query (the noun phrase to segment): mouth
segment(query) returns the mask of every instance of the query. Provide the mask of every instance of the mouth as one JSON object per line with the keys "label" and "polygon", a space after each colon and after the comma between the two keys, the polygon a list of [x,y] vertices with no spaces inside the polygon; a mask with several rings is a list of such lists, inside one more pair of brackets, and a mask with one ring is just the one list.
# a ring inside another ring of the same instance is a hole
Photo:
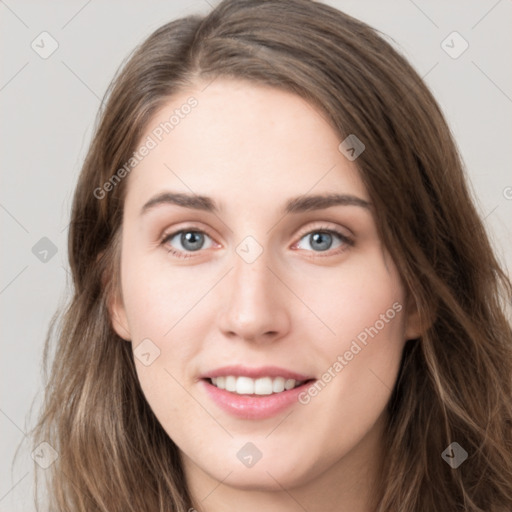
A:
{"label": "mouth", "polygon": [[210,377],[202,379],[218,389],[227,391],[231,393],[239,395],[260,396],[266,396],[280,394],[297,388],[314,381],[316,379],[308,379],[300,380],[278,376],[277,377],[267,376],[257,378],[253,378],[245,376],[229,375],[214,377]]}
{"label": "mouth", "polygon": [[219,408],[230,415],[245,420],[263,420],[273,417],[298,404],[300,396],[312,382],[317,380],[310,375],[299,373],[283,367],[271,366],[250,367],[238,364],[214,369],[200,375],[199,380],[202,384],[206,396]]}
{"label": "mouth", "polygon": [[265,377],[251,378],[246,376],[224,375],[223,376],[202,378],[200,381],[203,385],[207,397],[222,410],[232,416],[245,420],[263,420],[274,417],[288,409],[299,404],[299,397],[315,379],[299,380],[281,377]]}

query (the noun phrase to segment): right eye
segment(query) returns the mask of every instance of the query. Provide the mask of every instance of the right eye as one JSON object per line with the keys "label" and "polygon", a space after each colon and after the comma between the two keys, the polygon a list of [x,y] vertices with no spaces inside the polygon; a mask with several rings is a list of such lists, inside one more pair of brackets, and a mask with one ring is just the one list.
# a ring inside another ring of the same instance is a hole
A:
{"label": "right eye", "polygon": [[[212,240],[205,232],[197,229],[185,228],[170,234],[165,234],[162,240],[162,245],[167,246],[168,252],[172,253],[175,257],[186,258],[193,256],[187,253],[197,252],[204,248],[205,238]],[[174,244],[176,244],[181,247],[176,248]],[[211,244],[205,248],[209,248],[213,245]]]}

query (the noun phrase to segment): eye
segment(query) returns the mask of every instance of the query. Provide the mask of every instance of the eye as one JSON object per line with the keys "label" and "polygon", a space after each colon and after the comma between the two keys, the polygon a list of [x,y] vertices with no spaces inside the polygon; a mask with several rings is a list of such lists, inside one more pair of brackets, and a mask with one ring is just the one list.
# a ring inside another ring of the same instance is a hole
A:
{"label": "eye", "polygon": [[[328,257],[345,251],[349,247],[354,245],[353,239],[334,229],[325,227],[320,227],[301,236],[299,242],[295,243],[293,248],[305,249],[317,253],[329,252]],[[172,233],[164,235],[161,242],[173,256],[180,258],[187,258],[192,257],[194,252],[198,252],[202,249],[206,249],[210,248],[214,245],[211,237],[202,230],[189,227]],[[304,239],[311,248],[300,247],[300,244]],[[338,238],[338,244],[333,247],[333,243]],[[210,242],[205,246],[205,240]]]}
{"label": "eye", "polygon": [[[172,253],[174,256],[184,258],[191,257],[193,254],[186,254],[189,252],[196,252],[202,249],[208,248],[212,246],[211,239],[204,231],[188,228],[190,229],[184,229],[164,236],[162,240],[162,245],[168,245],[168,252]],[[210,240],[210,245],[204,247],[206,238]],[[176,249],[175,245],[179,245]]]}
{"label": "eye", "polygon": [[[310,231],[303,236],[301,238],[293,247],[295,248],[304,249],[304,247],[300,247],[301,242],[305,240],[307,245],[311,248],[306,247],[305,250],[311,250],[314,252],[326,252],[332,249],[336,251],[328,255],[339,254],[354,244],[352,239],[335,229],[322,227],[317,229]],[[339,243],[333,247],[333,243],[337,237]]]}

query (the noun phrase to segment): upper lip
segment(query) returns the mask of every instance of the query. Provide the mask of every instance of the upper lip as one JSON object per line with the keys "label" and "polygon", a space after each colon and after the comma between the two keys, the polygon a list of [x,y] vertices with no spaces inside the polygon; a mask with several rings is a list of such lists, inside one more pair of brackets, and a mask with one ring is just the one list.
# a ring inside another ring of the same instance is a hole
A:
{"label": "upper lip", "polygon": [[249,367],[241,365],[231,365],[210,370],[200,376],[202,379],[224,376],[245,376],[255,379],[263,377],[282,377],[286,379],[293,379],[297,381],[305,381],[313,379],[314,377],[302,374],[283,368],[274,366]]}

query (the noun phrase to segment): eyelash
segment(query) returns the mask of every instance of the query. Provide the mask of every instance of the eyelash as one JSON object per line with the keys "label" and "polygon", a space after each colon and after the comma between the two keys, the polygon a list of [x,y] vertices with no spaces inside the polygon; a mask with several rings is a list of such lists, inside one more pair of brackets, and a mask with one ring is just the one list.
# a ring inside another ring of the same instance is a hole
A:
{"label": "eyelash", "polygon": [[[299,241],[307,235],[315,233],[325,233],[335,235],[345,244],[333,250],[324,251],[329,254],[322,254],[323,251],[317,252],[312,258],[338,255],[354,245],[354,241],[348,236],[333,228],[322,226],[311,230],[303,232],[299,235]],[[161,240],[161,245],[164,245],[178,234],[188,232],[203,234],[213,239],[207,232],[194,226],[189,226],[173,232],[169,234],[164,234]],[[201,252],[201,250],[195,251],[185,252],[169,247],[167,252],[178,258],[186,259],[194,256],[194,252]]]}

